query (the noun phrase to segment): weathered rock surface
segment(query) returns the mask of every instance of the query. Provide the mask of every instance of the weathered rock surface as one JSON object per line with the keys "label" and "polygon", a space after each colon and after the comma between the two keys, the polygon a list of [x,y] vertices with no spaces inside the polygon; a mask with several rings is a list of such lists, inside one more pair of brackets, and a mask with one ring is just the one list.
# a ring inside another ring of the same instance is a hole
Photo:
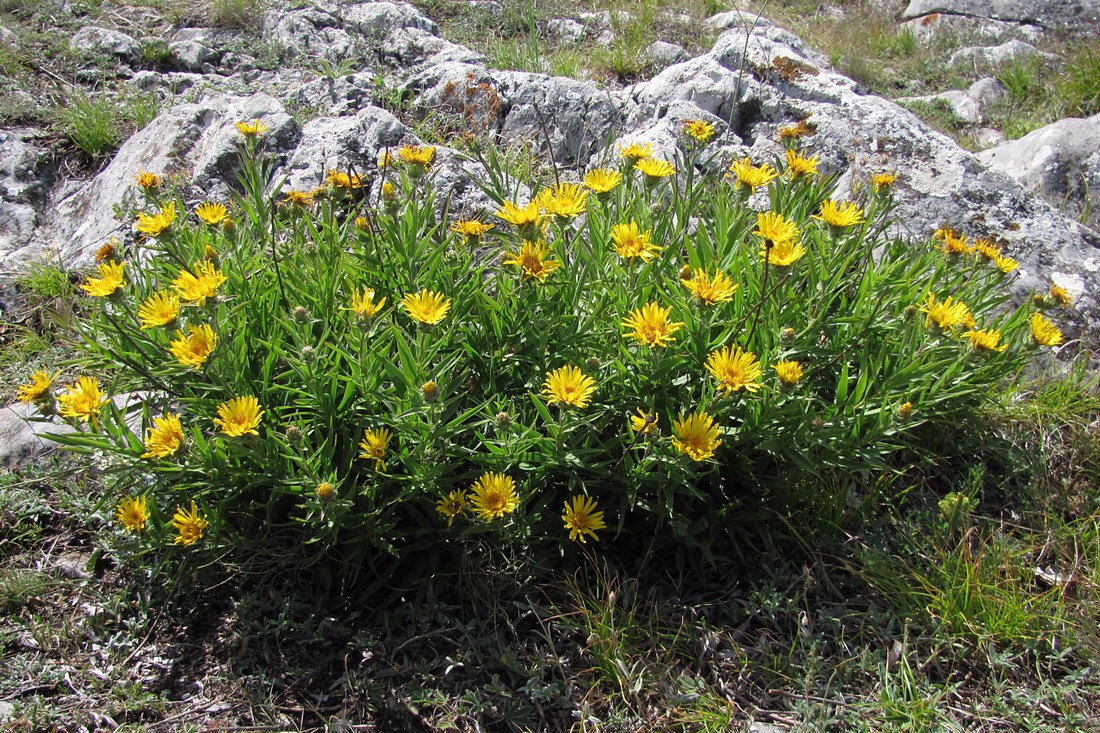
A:
{"label": "weathered rock surface", "polygon": [[120,31],[92,26],[87,26],[79,30],[70,41],[70,46],[74,51],[87,54],[104,54],[111,55],[126,59],[136,57],[140,50],[140,43],[132,37]]}
{"label": "weathered rock surface", "polygon": [[1012,39],[998,45],[988,46],[970,46],[961,48],[954,52],[950,58],[948,65],[969,64],[982,68],[988,68],[999,67],[1013,61],[1021,61],[1037,56],[1050,57],[1050,55],[1042,53],[1033,45],[1018,39]]}
{"label": "weathered rock surface", "polygon": [[1036,26],[1043,29],[1075,32],[1093,35],[1100,32],[1100,1],[1096,0],[911,0],[903,14],[903,19],[914,19],[936,14],[1015,24]]}
{"label": "weathered rock surface", "polygon": [[47,154],[44,148],[35,143],[36,131],[29,130],[0,131],[0,251],[8,255],[12,267],[25,255],[19,249],[30,242],[39,223],[39,212],[42,208],[47,191],[46,173],[42,169]]}
{"label": "weathered rock surface", "polygon": [[1100,200],[1100,114],[1086,119],[1074,118],[1064,119],[1030,133],[1020,139],[1007,142],[978,154],[979,160],[993,168],[1003,172],[1029,189],[1040,193],[1055,206],[1062,207],[1074,218],[1085,218],[1088,225],[1100,230],[1100,214],[1089,203]]}
{"label": "weathered rock surface", "polygon": [[44,453],[56,445],[45,436],[53,434],[64,434],[73,432],[74,428],[63,422],[31,422],[27,420],[36,416],[37,408],[32,404],[15,403],[10,405],[0,408],[0,464],[10,470]]}

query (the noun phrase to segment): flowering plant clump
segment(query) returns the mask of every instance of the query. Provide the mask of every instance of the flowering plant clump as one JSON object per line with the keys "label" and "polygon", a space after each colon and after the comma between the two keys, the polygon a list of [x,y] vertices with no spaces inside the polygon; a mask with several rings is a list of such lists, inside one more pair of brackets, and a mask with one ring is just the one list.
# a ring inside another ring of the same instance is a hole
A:
{"label": "flowering plant clump", "polygon": [[487,162],[482,188],[496,202],[488,210],[453,212],[435,200],[436,148],[420,145],[377,151],[378,164],[334,168],[316,191],[273,191],[261,119],[238,124],[243,190],[226,204],[203,203],[190,214],[162,185],[143,185],[144,206],[134,213],[134,245],[115,250],[84,283],[92,314],[81,326],[87,347],[75,373],[36,372],[17,394],[46,420],[67,420],[77,431],[55,438],[75,451],[111,453],[114,463],[113,515],[125,541],[190,554],[233,549],[284,564],[290,559],[349,585],[359,579],[404,593],[465,554],[512,542],[533,558],[577,552],[580,546],[632,553],[644,543],[705,558],[776,516],[820,521],[822,499],[813,482],[829,471],[880,472],[921,426],[958,423],[1000,382],[1063,340],[1056,315],[1071,296],[1057,288],[1016,310],[1005,310],[1014,263],[1002,250],[946,228],[917,244],[888,237],[892,185],[904,173],[879,173],[846,201],[827,198],[833,183],[809,144],[773,162],[740,158],[713,175],[696,165],[715,129],[704,119],[685,123],[687,142],[674,160],[656,157],[649,143],[623,143],[607,152],[618,162],[519,193]]}

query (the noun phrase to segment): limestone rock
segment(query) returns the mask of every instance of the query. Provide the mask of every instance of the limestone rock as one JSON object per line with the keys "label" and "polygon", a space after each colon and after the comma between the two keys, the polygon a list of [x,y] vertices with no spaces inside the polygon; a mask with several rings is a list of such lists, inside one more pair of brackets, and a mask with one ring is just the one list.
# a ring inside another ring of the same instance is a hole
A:
{"label": "limestone rock", "polygon": [[11,470],[44,453],[55,445],[46,436],[53,434],[64,434],[74,432],[73,428],[66,423],[59,421],[47,422],[27,421],[37,415],[37,409],[33,404],[14,403],[0,409],[0,464]]}
{"label": "limestone rock", "polygon": [[1050,29],[1094,35],[1100,32],[1100,0],[911,0],[903,14],[904,19],[914,19],[935,14],[957,16],[1026,25],[1034,25],[1044,29]]}
{"label": "limestone rock", "polygon": [[382,2],[374,2],[353,5],[347,9],[344,15],[344,21],[348,28],[357,31],[368,39],[377,42],[382,40],[395,30],[401,28],[414,28],[422,30],[432,35],[439,35],[439,29],[436,23],[427,18],[411,5],[404,3]]}
{"label": "limestone rock", "polygon": [[578,44],[582,39],[585,32],[585,26],[581,23],[569,18],[556,18],[548,21],[546,31],[548,39],[559,44]]}
{"label": "limestone rock", "polygon": [[46,151],[34,142],[37,133],[32,130],[0,130],[0,265],[6,270],[19,268],[18,258],[12,254],[30,243],[39,221],[36,209],[46,195],[47,179],[43,166],[46,159]]}
{"label": "limestone rock", "polygon": [[353,116],[319,118],[309,122],[302,128],[300,140],[282,171],[286,178],[285,188],[309,190],[322,183],[327,169],[350,170],[360,176],[373,175],[377,169],[376,161],[381,150],[400,145],[406,129],[392,114],[376,107],[367,106]]}
{"label": "limestone rock", "polygon": [[1032,132],[1020,139],[1007,142],[979,153],[977,158],[987,165],[1008,175],[1028,189],[1037,191],[1056,206],[1064,206],[1071,215],[1077,217],[1087,214],[1087,224],[1100,231],[1100,214],[1089,207],[1088,202],[1100,200],[1100,114],[1086,119],[1067,118]]}
{"label": "limestone rock", "polygon": [[482,61],[484,57],[461,45],[448,41],[420,28],[398,28],[389,34],[382,45],[381,52],[384,58],[396,65],[406,67],[427,66],[445,63],[476,63]]}
{"label": "limestone rock", "polygon": [[215,59],[216,55],[213,50],[199,42],[191,40],[173,42],[168,46],[171,53],[171,62],[177,67],[186,71],[201,72],[206,64]]}
{"label": "limestone rock", "polygon": [[87,26],[80,29],[70,40],[70,47],[75,51],[88,54],[104,54],[126,59],[138,57],[140,50],[140,43],[132,37],[119,31],[93,26]]}
{"label": "limestone rock", "polygon": [[999,67],[1013,61],[1021,61],[1037,56],[1049,57],[1051,55],[1041,53],[1034,45],[1018,39],[1011,39],[1001,44],[992,46],[970,46],[961,48],[954,52],[950,58],[949,65],[966,64],[981,68]]}
{"label": "limestone rock", "polygon": [[685,49],[678,45],[661,41],[656,41],[647,47],[642,53],[642,58],[649,69],[663,69],[671,65],[685,60],[690,56]]}

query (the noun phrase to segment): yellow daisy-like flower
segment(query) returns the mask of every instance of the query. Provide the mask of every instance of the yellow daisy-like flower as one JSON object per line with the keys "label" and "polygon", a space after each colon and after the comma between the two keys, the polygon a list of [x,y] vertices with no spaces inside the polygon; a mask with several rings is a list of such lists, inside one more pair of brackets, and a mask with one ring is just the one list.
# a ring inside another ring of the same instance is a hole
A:
{"label": "yellow daisy-like flower", "polygon": [[408,315],[415,320],[426,325],[435,325],[442,321],[450,310],[452,301],[441,293],[437,293],[430,290],[424,290],[414,294],[406,294],[402,299],[402,305]]}
{"label": "yellow daisy-like flower", "polygon": [[117,254],[120,243],[117,238],[111,237],[107,242],[97,249],[93,256],[97,263],[102,263],[114,259]]}
{"label": "yellow daisy-like flower", "polygon": [[408,145],[400,148],[397,155],[406,163],[413,166],[418,166],[425,169],[430,167],[433,163],[435,159],[437,150],[436,147],[427,145]]}
{"label": "yellow daisy-like flower", "polygon": [[331,483],[326,481],[319,484],[315,491],[318,500],[325,502],[331,500],[334,495],[335,490]]}
{"label": "yellow daisy-like flower", "polygon": [[366,320],[373,318],[382,308],[385,304],[387,299],[384,297],[375,302],[375,290],[371,288],[365,288],[361,293],[357,293],[352,296],[350,307],[345,309],[353,311],[357,317]]}
{"label": "yellow daisy-like flower", "polygon": [[791,386],[797,383],[803,377],[803,369],[799,362],[791,360],[781,360],[773,366],[782,384],[786,386]]}
{"label": "yellow daisy-like flower", "polygon": [[163,418],[153,417],[154,426],[147,429],[145,444],[147,452],[141,454],[140,458],[164,458],[174,455],[181,447],[184,437],[181,422],[177,414],[167,413]]}
{"label": "yellow daisy-like flower", "polygon": [[669,162],[665,160],[657,158],[649,157],[635,163],[633,167],[643,174],[647,182],[655,182],[667,177],[673,176],[676,172],[675,167]]}
{"label": "yellow daisy-like flower", "polygon": [[971,251],[970,239],[964,235],[957,234],[952,228],[943,228],[935,231],[934,238],[942,241],[943,245],[942,250],[949,255],[956,255],[969,254]]}
{"label": "yellow daisy-like flower", "polygon": [[926,327],[935,324],[940,330],[948,330],[961,325],[967,325],[973,323],[973,317],[968,306],[961,301],[956,301],[950,296],[942,301],[937,300],[935,294],[930,292],[925,303],[921,308],[921,312],[927,313]]}
{"label": "yellow daisy-like flower", "polygon": [[484,223],[478,220],[459,220],[452,225],[451,231],[465,237],[469,240],[478,240],[489,231],[494,228],[494,224]]}
{"label": "yellow daisy-like flower", "polygon": [[116,517],[120,524],[128,530],[138,534],[142,532],[150,516],[147,499],[144,495],[136,497],[129,497],[120,501],[116,508]]}
{"label": "yellow daisy-like flower", "polygon": [[760,250],[760,255],[762,258],[766,257],[770,265],[776,267],[788,267],[804,255],[806,254],[806,249],[799,243],[789,240],[785,240],[776,243],[769,251],[766,246]]}
{"label": "yellow daisy-like flower", "polygon": [[716,270],[714,275],[710,276],[705,270],[695,270],[691,275],[690,279],[681,279],[682,284],[686,287],[704,304],[708,306],[731,300],[739,285],[734,283],[721,270]]}
{"label": "yellow daisy-like flower", "polygon": [[1052,284],[1050,289],[1049,296],[1057,305],[1064,308],[1069,306],[1073,301],[1073,296],[1066,288]]}
{"label": "yellow daisy-like flower", "polygon": [[125,287],[124,274],[124,261],[108,262],[103,263],[98,266],[99,278],[89,277],[80,287],[89,295],[95,297],[106,297],[115,293],[118,289]]}
{"label": "yellow daisy-like flower", "polygon": [[713,124],[703,119],[694,119],[684,121],[684,133],[697,141],[705,144],[712,138],[715,133],[715,128]]}
{"label": "yellow daisy-like flower", "polygon": [[626,145],[619,144],[619,148],[622,156],[631,162],[632,164],[652,156],[652,143],[648,142],[644,143],[632,142]]}
{"label": "yellow daisy-like flower", "polygon": [[787,167],[785,172],[792,178],[805,177],[818,175],[817,167],[819,163],[818,156],[806,157],[799,152],[789,148],[786,152],[786,157]]}
{"label": "yellow daisy-like flower", "polygon": [[982,238],[976,241],[971,250],[986,260],[990,261],[994,261],[1001,256],[1001,250],[989,239]]}
{"label": "yellow daisy-like flower", "polygon": [[573,218],[585,212],[588,192],[583,190],[579,184],[573,183],[559,183],[550,188],[542,190],[536,198],[536,202],[546,214],[562,218]]}
{"label": "yellow daisy-like flower", "polygon": [[502,264],[519,266],[523,279],[536,279],[541,282],[560,267],[560,262],[553,259],[548,259],[549,249],[542,241],[537,243],[525,242],[518,253],[514,254],[506,253],[509,258],[504,260]]}
{"label": "yellow daisy-like flower", "polygon": [[820,215],[813,215],[817,219],[823,221],[831,227],[844,228],[865,222],[864,213],[854,202],[838,202],[830,199],[822,202]]}
{"label": "yellow daisy-like flower", "polygon": [[360,176],[334,169],[329,169],[326,173],[325,183],[334,188],[345,190],[361,189],[363,182]]}
{"label": "yellow daisy-like flower", "polygon": [[221,270],[217,269],[214,263],[209,261],[197,261],[191,266],[195,273],[185,270],[181,271],[173,282],[173,286],[179,294],[182,300],[200,306],[204,306],[207,300],[216,296],[218,288],[228,280]]}
{"label": "yellow daisy-like flower", "polygon": [[897,416],[903,420],[907,420],[912,417],[914,407],[912,403],[907,401],[898,406],[897,411]]}
{"label": "yellow daisy-like flower", "polygon": [[746,157],[734,162],[729,169],[734,175],[734,183],[736,188],[747,187],[751,193],[760,187],[767,186],[778,176],[778,172],[770,165],[753,166],[750,158]]}
{"label": "yellow daisy-like flower", "polygon": [[633,263],[635,259],[640,259],[644,262],[650,262],[662,248],[651,243],[649,239],[650,231],[641,232],[636,221],[632,220],[629,224],[617,224],[610,230],[610,237],[615,246],[616,252],[630,263]]}
{"label": "yellow daisy-like flower", "polygon": [[992,261],[999,271],[1006,274],[1011,272],[1017,269],[1019,265],[1018,261],[1013,258],[1006,256],[998,256]]}
{"label": "yellow daisy-like flower", "polygon": [[595,381],[586,375],[577,367],[565,366],[553,371],[548,374],[544,384],[543,394],[551,405],[557,403],[568,406],[582,408],[589,404],[596,389]]}
{"label": "yellow daisy-like flower", "polygon": [[433,402],[438,398],[439,392],[439,388],[436,382],[429,380],[421,384],[421,393],[425,401],[429,402]]}
{"label": "yellow daisy-like flower", "polygon": [[387,202],[392,202],[396,200],[398,195],[398,188],[391,182],[387,181],[382,184],[381,189],[381,198]]}
{"label": "yellow daisy-like flower", "polygon": [[135,226],[135,230],[150,237],[158,236],[168,229],[176,220],[175,202],[169,202],[162,205],[160,211],[153,215],[145,213],[139,213]]}
{"label": "yellow daisy-like flower", "polygon": [[564,513],[562,517],[565,529],[569,531],[569,540],[574,541],[579,541],[583,544],[587,542],[585,535],[589,536],[595,541],[599,541],[595,531],[607,528],[601,511],[597,511],[597,501],[589,497],[573,496],[571,504],[568,500],[564,505]]}
{"label": "yellow daisy-like flower", "polygon": [[365,429],[363,439],[359,444],[361,451],[358,457],[374,461],[374,471],[385,470],[386,464],[383,460],[393,436],[392,431],[384,427],[377,429]]}
{"label": "yellow daisy-like flower", "polygon": [[206,324],[188,326],[189,334],[185,336],[182,331],[176,330],[177,338],[169,344],[169,352],[175,357],[181,365],[198,369],[206,362],[216,346],[217,339],[212,327]]}
{"label": "yellow daisy-like flower", "polygon": [[264,412],[260,407],[258,399],[252,396],[243,396],[221,403],[217,409],[218,416],[213,422],[220,428],[222,433],[230,437],[241,437],[247,434],[259,436],[258,428],[261,422]]}
{"label": "yellow daisy-like flower", "polygon": [[209,225],[214,226],[220,224],[226,220],[228,216],[227,208],[220,203],[204,202],[196,207],[195,214],[204,222]]}
{"label": "yellow daisy-like flower", "polygon": [[1042,346],[1054,346],[1063,343],[1063,334],[1053,323],[1048,320],[1040,313],[1033,313],[1029,322],[1032,335],[1036,343]]}
{"label": "yellow daisy-like flower", "polygon": [[655,433],[658,428],[658,416],[654,413],[646,413],[641,408],[637,408],[636,415],[629,415],[629,421],[630,425],[634,432],[639,435],[650,435]]}
{"label": "yellow daisy-like flower", "polygon": [[777,130],[777,138],[780,140],[793,140],[813,136],[816,132],[816,125],[810,122],[806,118],[796,123],[784,126]]}
{"label": "yellow daisy-like flower", "polygon": [[686,417],[682,416],[673,422],[673,431],[675,436],[672,440],[673,445],[679,452],[688,456],[696,461],[702,461],[713,456],[716,450],[723,442],[719,437],[719,428],[712,418],[705,412],[697,411]]}
{"label": "yellow daisy-like flower", "polygon": [[759,381],[762,373],[759,361],[753,352],[746,352],[738,347],[726,346],[713,352],[709,355],[705,365],[706,369],[719,381],[719,389],[724,390],[726,394],[743,389],[749,392],[757,392],[761,387]]}
{"label": "yellow daisy-like flower", "polygon": [[881,172],[871,175],[871,181],[875,189],[877,190],[885,188],[888,189],[893,186],[896,181],[897,177],[896,173],[892,172]]}
{"label": "yellow daisy-like flower", "polygon": [[99,411],[108,400],[107,396],[100,388],[98,379],[94,377],[81,376],[75,383],[67,386],[67,392],[58,396],[59,412],[63,417],[77,418],[87,422],[93,422],[97,416]]}
{"label": "yellow daisy-like flower", "polygon": [[138,309],[137,315],[141,323],[141,330],[170,325],[177,320],[180,310],[180,298],[176,295],[163,292],[158,292],[148,297]]}
{"label": "yellow daisy-like flower", "polygon": [[452,526],[455,519],[459,516],[464,515],[468,502],[466,492],[461,490],[456,490],[450,492],[436,502],[436,510],[447,519],[448,526]]}
{"label": "yellow daisy-like flower", "polygon": [[505,201],[500,210],[494,215],[516,227],[523,238],[529,241],[537,240],[541,231],[540,224],[542,217],[538,201],[531,201],[523,208],[510,201]]}
{"label": "yellow daisy-like flower", "polygon": [[1000,344],[1001,334],[999,330],[992,329],[984,330],[975,330],[971,329],[965,333],[973,348],[980,351],[994,352],[992,351],[1002,352],[1007,348],[1007,344]]}
{"label": "yellow daisy-like flower", "polygon": [[658,346],[662,347],[675,340],[673,334],[683,326],[683,322],[669,322],[671,308],[662,308],[655,301],[633,311],[622,323],[623,326],[633,331],[626,335],[652,348]]}
{"label": "yellow daisy-like flower", "polygon": [[250,121],[239,121],[234,124],[241,135],[247,138],[252,138],[269,131],[269,127],[265,123],[258,119],[253,119]]}
{"label": "yellow daisy-like flower", "polygon": [[38,370],[32,376],[30,382],[19,386],[17,392],[17,400],[22,403],[40,402],[49,399],[52,395],[52,385],[61,372],[59,371],[52,375],[42,370]]}
{"label": "yellow daisy-like flower", "polygon": [[471,490],[473,494],[471,501],[474,512],[486,522],[514,512],[518,506],[519,500],[514,479],[502,473],[487,472],[477,479]]}
{"label": "yellow daisy-like flower", "polygon": [[752,232],[766,241],[770,241],[775,244],[787,241],[792,241],[798,238],[800,232],[796,222],[785,218],[782,214],[772,211],[757,213],[758,221],[758,229]]}
{"label": "yellow daisy-like flower", "polygon": [[297,190],[292,189],[283,192],[283,198],[280,203],[285,204],[292,204],[304,208],[310,208],[314,203],[314,196],[313,191]]}
{"label": "yellow daisy-like flower", "polygon": [[139,171],[134,177],[139,187],[145,191],[152,191],[160,186],[160,179],[157,174],[147,171]]}
{"label": "yellow daisy-like flower", "polygon": [[178,535],[172,543],[189,547],[198,542],[203,536],[204,531],[210,524],[198,510],[196,503],[193,499],[190,505],[190,509],[186,510],[182,507],[177,507],[170,525],[177,531]]}
{"label": "yellow daisy-like flower", "polygon": [[379,154],[377,160],[377,164],[379,168],[386,168],[395,164],[397,160],[396,156],[388,149],[384,149]]}
{"label": "yellow daisy-like flower", "polygon": [[598,195],[609,193],[621,183],[622,175],[618,170],[607,168],[598,168],[587,173],[583,180],[584,186],[588,188]]}

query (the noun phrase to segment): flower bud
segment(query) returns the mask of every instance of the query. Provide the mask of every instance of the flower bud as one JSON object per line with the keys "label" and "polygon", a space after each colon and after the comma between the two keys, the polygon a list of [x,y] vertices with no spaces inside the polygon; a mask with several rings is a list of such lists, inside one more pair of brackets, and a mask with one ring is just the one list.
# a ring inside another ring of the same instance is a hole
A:
{"label": "flower bud", "polygon": [[600,360],[597,357],[593,356],[586,359],[586,365],[589,370],[593,371],[598,369],[601,364]]}
{"label": "flower bud", "polygon": [[691,279],[692,275],[692,270],[689,264],[684,264],[679,271],[679,280],[687,280]]}
{"label": "flower bud", "polygon": [[824,427],[825,423],[820,417],[817,417],[812,420],[811,425],[814,430],[819,430]]}
{"label": "flower bud", "polygon": [[289,426],[286,430],[286,438],[292,443],[298,443],[302,441],[303,437],[302,431],[297,426]]}
{"label": "flower bud", "polygon": [[788,342],[793,340],[795,336],[795,331],[792,327],[788,327],[782,329],[780,333],[780,340],[784,342]]}
{"label": "flower bud", "polygon": [[506,428],[510,426],[512,422],[511,418],[508,412],[504,411],[500,411],[496,416],[496,420],[498,428]]}
{"label": "flower bud", "polygon": [[310,315],[308,310],[303,306],[297,306],[292,311],[293,320],[299,324],[304,324],[308,322]]}
{"label": "flower bud", "polygon": [[424,399],[428,402],[433,402],[438,398],[439,392],[438,385],[433,381],[427,381],[421,385],[421,391]]}
{"label": "flower bud", "polygon": [[301,348],[300,352],[300,356],[305,363],[313,363],[316,358],[316,353],[313,347],[306,345]]}
{"label": "flower bud", "polygon": [[908,420],[912,415],[914,409],[912,403],[907,401],[899,406],[897,409],[897,416],[903,420]]}
{"label": "flower bud", "polygon": [[329,482],[323,482],[317,486],[316,493],[318,499],[322,501],[328,501],[334,496],[334,488]]}

